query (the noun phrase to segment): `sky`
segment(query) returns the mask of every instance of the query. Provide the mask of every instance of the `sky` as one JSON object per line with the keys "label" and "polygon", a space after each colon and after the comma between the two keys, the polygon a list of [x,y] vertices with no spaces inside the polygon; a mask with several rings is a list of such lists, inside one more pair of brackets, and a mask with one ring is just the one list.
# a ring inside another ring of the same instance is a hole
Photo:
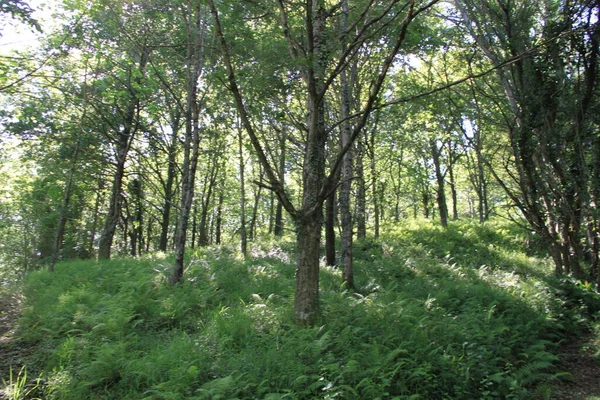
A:
{"label": "sky", "polygon": [[[8,16],[0,16],[0,33],[3,35],[0,38],[0,53],[5,54],[13,50],[23,50],[29,47],[36,47],[39,43],[38,38],[42,35],[27,25],[17,20],[13,20]],[[43,29],[47,31],[51,25],[52,19],[52,14],[51,10],[56,8],[59,2],[58,0],[23,0],[34,10],[34,16],[40,23]]]}

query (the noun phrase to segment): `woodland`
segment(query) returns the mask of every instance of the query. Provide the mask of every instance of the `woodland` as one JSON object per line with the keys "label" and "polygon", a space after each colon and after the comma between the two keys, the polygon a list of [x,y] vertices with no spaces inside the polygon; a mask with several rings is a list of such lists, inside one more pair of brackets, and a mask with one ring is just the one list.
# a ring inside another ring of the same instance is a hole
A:
{"label": "woodland", "polygon": [[0,53],[0,291],[19,304],[19,320],[0,347],[24,349],[16,362],[0,366],[7,398],[106,399],[456,399],[600,398],[600,385],[588,382],[583,389],[568,360],[571,354],[596,381],[600,363],[600,221],[599,4],[586,0],[87,0],[56,0],[49,17],[22,0],[0,0],[3,24],[20,24],[38,33],[39,45]]}

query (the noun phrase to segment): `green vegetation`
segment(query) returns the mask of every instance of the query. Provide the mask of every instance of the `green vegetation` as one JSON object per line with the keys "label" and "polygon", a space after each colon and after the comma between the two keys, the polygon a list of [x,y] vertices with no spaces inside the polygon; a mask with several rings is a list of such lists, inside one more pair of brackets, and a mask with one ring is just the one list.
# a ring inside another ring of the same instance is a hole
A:
{"label": "green vegetation", "polygon": [[246,261],[239,259],[236,252],[224,247],[207,247],[194,251],[183,284],[171,288],[167,283],[171,259],[156,255],[143,258],[102,261],[71,261],[57,264],[55,273],[40,271],[29,274],[24,290],[28,303],[20,324],[20,336],[38,347],[33,364],[43,366],[43,397],[54,399],[380,399],[511,399],[548,398],[551,384],[565,375],[557,369],[557,343],[593,327],[600,308],[600,297],[591,285],[552,277],[550,260],[527,256],[527,234],[509,225],[493,222],[480,225],[470,222],[452,223],[446,231],[424,221],[391,229],[377,240],[358,241],[355,248],[356,292],[341,290],[341,270],[321,267],[321,318],[314,327],[305,328],[294,325],[291,305],[294,286],[293,242],[285,237],[277,242],[254,244]]}

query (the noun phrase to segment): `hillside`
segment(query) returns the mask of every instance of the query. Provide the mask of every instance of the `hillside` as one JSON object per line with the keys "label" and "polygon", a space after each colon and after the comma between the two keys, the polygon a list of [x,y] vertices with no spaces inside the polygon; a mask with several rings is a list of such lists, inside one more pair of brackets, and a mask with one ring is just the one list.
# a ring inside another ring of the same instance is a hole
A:
{"label": "hillside", "polygon": [[171,288],[166,277],[173,260],[160,254],[138,259],[117,259],[110,261],[74,261],[57,264],[55,273],[41,271],[30,274],[23,286],[24,304],[16,335],[20,346],[35,348],[26,358],[30,381],[42,376],[31,397],[66,399],[492,399],[566,398],[593,399],[600,394],[600,387],[591,379],[583,389],[577,380],[598,369],[600,329],[597,320],[600,309],[600,297],[591,284],[553,276],[551,263],[538,252],[531,238],[511,224],[455,222],[447,230],[422,222],[390,229],[380,239],[357,242],[355,252],[357,291],[341,290],[341,271],[326,266],[321,267],[321,318],[314,327],[302,328],[294,325],[291,308],[294,281],[293,242],[289,240],[254,243],[250,257],[244,262],[233,249],[224,246],[195,249],[185,272],[185,282]]}

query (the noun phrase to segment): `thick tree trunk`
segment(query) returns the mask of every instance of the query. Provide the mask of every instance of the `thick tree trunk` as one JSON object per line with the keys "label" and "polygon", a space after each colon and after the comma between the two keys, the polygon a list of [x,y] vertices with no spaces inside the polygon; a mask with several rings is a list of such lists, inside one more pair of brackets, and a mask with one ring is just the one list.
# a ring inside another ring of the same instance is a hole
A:
{"label": "thick tree trunk", "polygon": [[319,253],[321,230],[321,217],[320,212],[315,212],[297,220],[297,246],[296,250],[297,254],[296,260],[297,266],[295,280],[294,315],[296,320],[300,323],[309,325],[314,323],[318,315],[319,303]]}

